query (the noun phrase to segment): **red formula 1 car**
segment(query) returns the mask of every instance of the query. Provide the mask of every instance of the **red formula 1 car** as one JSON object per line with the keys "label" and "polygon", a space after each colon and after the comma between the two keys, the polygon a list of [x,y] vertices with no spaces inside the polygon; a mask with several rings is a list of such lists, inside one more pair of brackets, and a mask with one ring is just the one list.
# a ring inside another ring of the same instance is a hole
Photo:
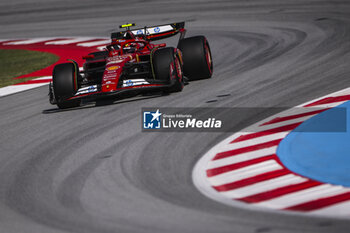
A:
{"label": "red formula 1 car", "polygon": [[[83,66],[83,71],[79,71],[78,64],[72,60],[70,62],[56,65],[53,71],[53,80],[49,87],[50,104],[56,104],[60,108],[67,108],[76,107],[80,105],[82,99],[96,99],[108,96],[131,96],[145,93],[152,93],[156,91],[160,91],[168,93],[181,91],[184,86],[184,79],[191,81],[194,80],[210,78],[212,76],[213,66],[209,44],[204,36],[198,36],[185,38],[184,22],[148,27],[132,30],[129,29],[135,24],[120,25],[121,28],[126,28],[126,30],[121,32],[115,32],[111,34],[111,43],[107,45],[104,51],[100,51],[89,54],[83,58],[86,60]],[[166,43],[154,44],[150,42],[167,38],[175,35],[181,33],[177,47],[166,47]]]}

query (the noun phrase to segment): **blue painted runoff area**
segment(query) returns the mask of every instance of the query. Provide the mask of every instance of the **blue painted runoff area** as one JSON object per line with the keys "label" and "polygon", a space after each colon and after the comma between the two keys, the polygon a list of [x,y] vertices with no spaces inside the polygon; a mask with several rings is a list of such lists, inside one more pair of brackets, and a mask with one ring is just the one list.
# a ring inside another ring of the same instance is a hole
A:
{"label": "blue painted runoff area", "polygon": [[283,139],[279,145],[277,150],[277,154],[281,161],[287,168],[296,173],[309,178],[326,183],[350,187],[350,124],[346,124],[350,121],[350,101],[339,106],[323,112],[305,121]]}

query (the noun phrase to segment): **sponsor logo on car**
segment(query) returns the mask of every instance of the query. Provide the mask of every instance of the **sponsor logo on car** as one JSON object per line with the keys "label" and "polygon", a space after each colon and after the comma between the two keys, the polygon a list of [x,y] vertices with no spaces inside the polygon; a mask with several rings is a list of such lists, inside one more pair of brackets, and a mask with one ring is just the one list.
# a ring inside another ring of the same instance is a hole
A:
{"label": "sponsor logo on car", "polygon": [[160,28],[159,27],[155,27],[154,30],[154,32],[159,33],[160,32]]}
{"label": "sponsor logo on car", "polygon": [[124,60],[117,59],[119,60],[113,60],[108,62],[107,65],[119,63],[123,61]]}
{"label": "sponsor logo on car", "polygon": [[123,61],[123,58],[120,56],[114,56],[116,57],[112,57],[108,58],[108,60],[109,62],[114,61],[115,62],[119,62]]}
{"label": "sponsor logo on car", "polygon": [[151,84],[144,79],[129,79],[127,80],[123,80],[123,87],[126,87],[137,86]]}
{"label": "sponsor logo on car", "polygon": [[125,86],[133,86],[133,82],[131,80],[127,80],[125,83]]}
{"label": "sponsor logo on car", "polygon": [[90,93],[97,92],[97,85],[91,85],[93,86],[84,87],[79,89],[75,95],[77,96],[78,95]]}
{"label": "sponsor logo on car", "polygon": [[108,69],[106,70],[112,71],[116,70],[120,68],[120,66],[111,66],[106,68]]}
{"label": "sponsor logo on car", "polygon": [[115,79],[116,76],[113,74],[106,74],[105,76],[104,74],[103,80]]}

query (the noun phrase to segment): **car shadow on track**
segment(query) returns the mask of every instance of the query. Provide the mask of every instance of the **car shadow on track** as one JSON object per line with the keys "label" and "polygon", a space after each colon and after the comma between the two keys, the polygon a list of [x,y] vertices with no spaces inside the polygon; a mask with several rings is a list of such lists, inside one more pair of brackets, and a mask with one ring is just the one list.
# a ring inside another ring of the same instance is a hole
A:
{"label": "car shadow on track", "polygon": [[80,107],[64,109],[60,109],[56,107],[50,109],[46,109],[42,111],[42,114],[50,114],[64,112],[69,111],[73,111],[86,109],[100,107],[125,103],[128,103],[143,100],[151,99],[169,95],[169,94],[162,93],[160,94],[156,94],[148,95],[136,96],[131,98],[125,99],[127,98],[117,99],[101,99],[97,101],[93,102],[89,101],[90,102],[83,102]]}

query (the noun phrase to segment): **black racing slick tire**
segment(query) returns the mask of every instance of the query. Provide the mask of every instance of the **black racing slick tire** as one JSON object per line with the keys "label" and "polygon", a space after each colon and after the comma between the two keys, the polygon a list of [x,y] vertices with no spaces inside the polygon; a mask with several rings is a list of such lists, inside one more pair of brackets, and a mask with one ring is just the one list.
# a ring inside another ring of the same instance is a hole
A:
{"label": "black racing slick tire", "polygon": [[74,96],[78,88],[78,81],[77,79],[78,71],[73,63],[65,63],[56,65],[53,71],[53,87],[55,98],[57,102],[57,106],[61,109],[76,107],[80,106],[80,100],[67,100],[71,97]]}
{"label": "black racing slick tire", "polygon": [[195,80],[211,78],[213,71],[213,65],[211,53],[209,44],[207,40],[204,36],[194,36],[196,37],[191,37],[180,40],[178,46],[182,53],[183,59],[183,71],[185,76],[190,80]]}
{"label": "black racing slick tire", "polygon": [[152,62],[153,74],[156,80],[163,81],[172,85],[164,91],[167,92],[181,92],[184,86],[182,66],[179,56],[175,48],[170,47],[166,48],[157,49],[154,53],[152,57]]}

